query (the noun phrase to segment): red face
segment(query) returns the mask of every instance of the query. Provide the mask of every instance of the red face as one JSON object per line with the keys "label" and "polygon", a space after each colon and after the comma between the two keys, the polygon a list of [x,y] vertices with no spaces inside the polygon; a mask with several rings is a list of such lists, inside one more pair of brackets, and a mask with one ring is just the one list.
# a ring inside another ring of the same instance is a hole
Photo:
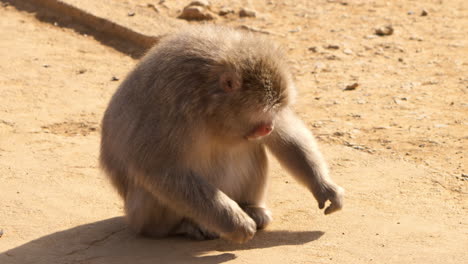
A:
{"label": "red face", "polygon": [[218,106],[212,111],[212,116],[217,116],[214,120],[215,130],[218,134],[222,130],[224,135],[227,137],[248,140],[259,140],[271,134],[274,128],[274,120],[279,111],[288,104],[286,79],[282,72],[272,66],[268,67],[262,64],[253,64],[247,69],[224,71],[218,81],[218,86],[221,93],[218,92],[210,105]]}

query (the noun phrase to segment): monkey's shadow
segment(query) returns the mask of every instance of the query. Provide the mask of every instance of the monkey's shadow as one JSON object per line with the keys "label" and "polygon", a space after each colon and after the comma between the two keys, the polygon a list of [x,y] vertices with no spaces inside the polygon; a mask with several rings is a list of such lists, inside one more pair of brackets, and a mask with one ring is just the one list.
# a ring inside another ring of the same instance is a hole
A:
{"label": "monkey's shadow", "polygon": [[122,217],[118,217],[79,226],[45,236],[0,254],[0,263],[45,263],[49,264],[60,263],[202,263],[206,264],[215,263],[222,263],[236,258],[235,251],[259,248],[265,248],[283,245],[298,245],[313,241],[321,237],[324,233],[320,231],[300,232],[276,231],[262,231],[257,233],[253,240],[241,245],[231,243],[220,239],[208,241],[195,241],[180,237],[175,237],[163,239],[148,239],[137,236],[128,229]]}

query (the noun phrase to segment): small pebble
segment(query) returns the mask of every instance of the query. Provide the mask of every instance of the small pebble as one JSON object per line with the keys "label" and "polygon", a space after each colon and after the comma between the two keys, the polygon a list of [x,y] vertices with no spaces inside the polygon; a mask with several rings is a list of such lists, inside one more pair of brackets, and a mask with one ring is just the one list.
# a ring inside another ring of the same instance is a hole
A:
{"label": "small pebble", "polygon": [[339,45],[335,45],[331,44],[329,45],[325,45],[324,48],[328,49],[332,49],[336,50],[340,48]]}
{"label": "small pebble", "polygon": [[387,26],[380,27],[375,29],[375,34],[379,36],[388,36],[393,34],[394,30],[392,26],[390,25],[385,25]]}
{"label": "small pebble", "polygon": [[413,36],[409,37],[410,40],[423,41],[423,38],[415,36]]}
{"label": "small pebble", "polygon": [[42,66],[45,68],[49,68],[51,66],[48,64],[43,64]]}
{"label": "small pebble", "polygon": [[343,53],[348,55],[352,55],[353,54],[352,50],[351,50],[347,48],[343,50]]}
{"label": "small pebble", "polygon": [[422,10],[420,15],[423,16],[427,16],[428,14],[427,10],[424,9]]}
{"label": "small pebble", "polygon": [[438,81],[426,81],[421,84],[423,85],[434,85],[438,84]]}
{"label": "small pebble", "polygon": [[223,7],[219,10],[218,14],[221,16],[225,16],[226,15],[235,13],[235,11],[231,8],[227,7]]}
{"label": "small pebble", "polygon": [[196,1],[192,1],[188,6],[197,6],[208,7],[210,6],[210,2],[205,0],[194,0]]}
{"label": "small pebble", "polygon": [[347,85],[344,89],[344,91],[347,91],[356,90],[356,88],[360,85],[357,83],[352,83],[354,84]]}
{"label": "small pebble", "polygon": [[119,78],[115,76],[112,76],[111,81],[119,81]]}
{"label": "small pebble", "polygon": [[317,52],[318,51],[317,47],[309,47],[308,50],[313,52]]}
{"label": "small pebble", "polygon": [[289,30],[290,33],[297,33],[301,31],[301,27],[297,27],[297,28]]}
{"label": "small pebble", "polygon": [[131,17],[135,16],[135,12],[129,12],[127,15]]}
{"label": "small pebble", "polygon": [[400,99],[396,98],[393,98],[394,103],[398,105],[402,104],[403,103]]}
{"label": "small pebble", "polygon": [[319,121],[315,122],[312,126],[318,128],[320,128],[323,124],[323,122]]}
{"label": "small pebble", "polygon": [[2,237],[4,233],[2,228],[1,230],[0,228],[0,237]]}
{"label": "small pebble", "polygon": [[341,59],[337,56],[333,54],[329,55],[328,54],[325,58],[328,60],[337,60]]}
{"label": "small pebble", "polygon": [[188,6],[183,9],[182,13],[178,16],[178,18],[190,21],[195,20],[195,21],[206,20],[210,20],[214,19],[214,16],[203,7],[201,6]]}
{"label": "small pebble", "polygon": [[314,69],[318,70],[322,70],[326,68],[326,65],[324,63],[320,62],[316,62],[314,65]]}
{"label": "small pebble", "polygon": [[149,8],[158,13],[159,13],[159,9],[153,4],[152,3],[148,3],[147,6]]}
{"label": "small pebble", "polygon": [[256,11],[251,9],[243,8],[241,8],[239,12],[239,16],[242,17],[256,17]]}

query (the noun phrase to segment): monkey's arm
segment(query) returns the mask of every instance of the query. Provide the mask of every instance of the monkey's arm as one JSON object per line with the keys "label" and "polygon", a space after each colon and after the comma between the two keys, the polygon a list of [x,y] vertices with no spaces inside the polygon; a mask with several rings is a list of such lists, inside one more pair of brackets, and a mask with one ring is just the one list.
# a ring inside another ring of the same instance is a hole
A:
{"label": "monkey's arm", "polygon": [[221,191],[212,185],[203,178],[190,171],[177,171],[150,173],[146,173],[140,177],[140,185],[144,186],[149,191],[163,203],[170,208],[184,216],[188,217],[197,223],[211,231],[216,232],[222,237],[238,242],[244,242],[252,238],[256,230],[256,223],[240,208],[238,204]]}
{"label": "monkey's arm", "polygon": [[275,125],[275,129],[271,135],[266,138],[266,144],[275,157],[279,160],[280,164],[289,171],[303,184],[311,191],[318,202],[319,208],[323,209],[328,199],[332,204],[325,209],[325,214],[329,214],[341,209],[343,205],[343,200],[344,190],[333,182],[329,176],[327,166],[319,150],[312,134],[305,125],[290,109],[286,109],[280,115]]}

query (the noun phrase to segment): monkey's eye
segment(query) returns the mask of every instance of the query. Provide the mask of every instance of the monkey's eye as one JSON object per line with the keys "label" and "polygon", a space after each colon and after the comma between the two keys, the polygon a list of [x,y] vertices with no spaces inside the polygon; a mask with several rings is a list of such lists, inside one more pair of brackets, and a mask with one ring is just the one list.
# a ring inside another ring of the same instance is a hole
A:
{"label": "monkey's eye", "polygon": [[273,105],[275,106],[279,106],[283,105],[286,101],[286,98],[283,96],[279,96],[281,97],[278,97],[275,101]]}

